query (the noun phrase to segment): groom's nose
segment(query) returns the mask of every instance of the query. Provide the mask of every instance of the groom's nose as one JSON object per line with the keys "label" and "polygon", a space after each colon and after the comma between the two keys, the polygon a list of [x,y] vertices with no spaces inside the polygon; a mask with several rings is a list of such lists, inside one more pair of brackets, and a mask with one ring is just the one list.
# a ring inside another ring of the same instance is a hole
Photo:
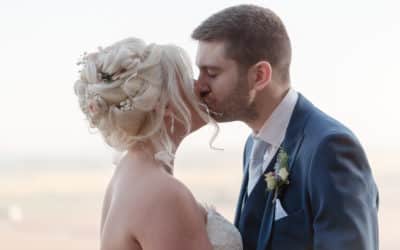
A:
{"label": "groom's nose", "polygon": [[205,98],[210,92],[211,94],[211,90],[209,86],[206,82],[201,80],[201,78],[198,79],[200,80],[195,81],[195,91],[196,95],[200,98]]}

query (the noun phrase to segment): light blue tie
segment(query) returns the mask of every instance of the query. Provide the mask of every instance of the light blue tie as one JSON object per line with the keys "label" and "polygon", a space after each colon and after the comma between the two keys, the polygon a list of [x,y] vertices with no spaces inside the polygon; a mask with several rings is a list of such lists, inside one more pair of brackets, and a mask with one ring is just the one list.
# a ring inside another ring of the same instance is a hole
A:
{"label": "light blue tie", "polygon": [[250,195],[251,192],[255,186],[263,172],[262,168],[264,160],[264,156],[267,149],[269,145],[268,143],[258,138],[253,137],[253,145],[249,161],[249,176],[247,188],[247,195]]}

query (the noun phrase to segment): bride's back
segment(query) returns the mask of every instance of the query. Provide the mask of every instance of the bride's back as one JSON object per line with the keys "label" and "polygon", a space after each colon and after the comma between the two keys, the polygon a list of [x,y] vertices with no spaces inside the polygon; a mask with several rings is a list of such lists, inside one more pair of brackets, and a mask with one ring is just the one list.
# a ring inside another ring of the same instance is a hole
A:
{"label": "bride's back", "polygon": [[[153,160],[144,153],[137,152],[136,154],[128,153],[117,167],[107,189],[106,196],[104,201],[101,225],[101,250],[118,249],[122,250],[145,249],[168,249],[164,247],[170,245],[177,246],[191,246],[190,249],[211,249],[208,239],[203,239],[206,235],[205,222],[206,215],[198,205],[189,190],[181,183],[167,172],[161,163]],[[198,244],[194,244],[197,240]]]}

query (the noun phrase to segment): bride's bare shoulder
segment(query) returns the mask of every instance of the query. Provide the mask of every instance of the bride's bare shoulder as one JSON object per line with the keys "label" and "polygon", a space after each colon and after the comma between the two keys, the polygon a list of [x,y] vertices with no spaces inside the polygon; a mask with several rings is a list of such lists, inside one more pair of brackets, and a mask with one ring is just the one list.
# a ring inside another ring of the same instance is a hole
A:
{"label": "bride's bare shoulder", "polygon": [[114,203],[118,206],[120,214],[134,218],[143,227],[141,219],[146,218],[146,223],[148,223],[148,216],[154,217],[159,215],[166,216],[170,213],[182,209],[192,209],[196,214],[198,209],[198,205],[189,189],[183,183],[164,171],[158,169],[154,169],[142,171],[130,171],[125,168],[121,168],[116,171],[111,185],[113,186],[112,199]]}
{"label": "bride's bare shoulder", "polygon": [[160,202],[166,199],[169,202],[168,196],[176,196],[188,199],[189,200],[194,199],[189,189],[180,181],[165,171],[157,168],[146,170],[130,170],[126,168],[120,168],[122,169],[117,169],[111,183],[114,195],[120,196],[124,200],[133,202],[133,205],[137,205],[139,202],[145,205],[147,201],[153,203],[156,197]]}
{"label": "bride's bare shoulder", "polygon": [[[205,217],[201,209],[190,191],[184,184],[167,173],[158,169],[146,169],[142,172],[123,169],[121,168],[116,171],[112,181],[112,196],[110,204],[110,216],[119,230],[124,230],[129,236],[129,238],[134,239],[142,245],[152,245],[156,249],[176,249],[178,245],[184,249],[192,248],[195,244],[197,249],[211,249],[207,235],[205,225]],[[158,241],[153,241],[156,234]]]}

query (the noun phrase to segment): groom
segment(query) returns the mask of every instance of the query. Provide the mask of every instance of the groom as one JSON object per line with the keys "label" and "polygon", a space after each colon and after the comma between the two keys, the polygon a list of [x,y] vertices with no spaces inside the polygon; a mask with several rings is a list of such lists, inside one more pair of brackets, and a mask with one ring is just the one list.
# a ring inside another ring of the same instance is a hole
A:
{"label": "groom", "polygon": [[[304,249],[327,250],[378,250],[378,224],[377,220],[378,192],[365,154],[359,142],[353,133],[343,125],[318,109],[291,87],[289,71],[291,59],[291,47],[289,38],[284,25],[278,16],[268,9],[251,5],[241,5],[225,9],[211,16],[193,31],[192,37],[199,41],[196,62],[201,72],[195,89],[218,122],[226,122],[239,120],[245,122],[253,131],[245,144],[243,165],[244,177],[237,207],[235,223],[242,235],[245,250],[300,250]],[[285,171],[279,173],[279,169],[285,169],[289,174],[286,181]],[[266,181],[266,172],[270,178]]]}

